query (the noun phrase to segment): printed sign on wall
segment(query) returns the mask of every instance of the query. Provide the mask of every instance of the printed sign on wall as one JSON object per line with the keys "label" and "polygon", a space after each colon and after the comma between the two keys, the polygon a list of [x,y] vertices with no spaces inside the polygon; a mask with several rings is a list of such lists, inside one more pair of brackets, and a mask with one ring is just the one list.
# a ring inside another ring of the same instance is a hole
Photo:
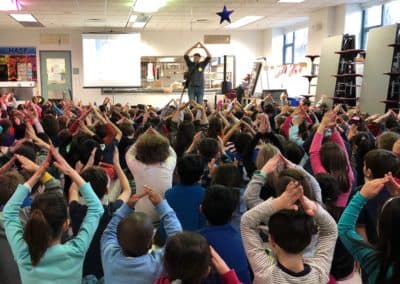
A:
{"label": "printed sign on wall", "polygon": [[32,47],[0,47],[0,81],[37,81],[37,67],[36,48]]}

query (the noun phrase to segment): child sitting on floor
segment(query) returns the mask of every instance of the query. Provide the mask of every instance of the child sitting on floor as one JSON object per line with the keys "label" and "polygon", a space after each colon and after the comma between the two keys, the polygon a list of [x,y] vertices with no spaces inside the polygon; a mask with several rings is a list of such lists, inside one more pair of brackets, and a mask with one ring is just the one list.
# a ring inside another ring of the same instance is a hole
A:
{"label": "child sitting on floor", "polygon": [[167,236],[170,237],[183,230],[175,213],[166,200],[162,200],[161,196],[156,192],[146,186],[141,194],[132,195],[128,202],[123,204],[115,213],[103,234],[101,241],[101,249],[102,261],[104,272],[104,282],[113,284],[124,283],[154,283],[161,275],[163,271],[162,264],[164,253],[163,249],[150,250],[152,245],[154,229],[152,220],[149,216],[142,212],[133,212],[137,201],[138,201],[146,195],[154,206],[164,226]]}
{"label": "child sitting on floor", "polygon": [[[251,283],[248,261],[245,253],[240,234],[230,223],[233,213],[238,206],[240,199],[239,189],[226,187],[221,185],[214,185],[207,189],[201,209],[207,220],[208,226],[198,232],[207,239],[210,244],[226,262],[228,266],[234,269],[242,283]],[[214,279],[211,274],[207,283],[219,282]]]}
{"label": "child sitting on floor", "polygon": [[[330,269],[337,237],[337,230],[335,221],[322,207],[315,202],[310,200],[304,195],[302,186],[296,181],[290,181],[286,186],[286,190],[276,199],[271,198],[253,208],[244,214],[241,221],[241,232],[245,250],[254,273],[254,283],[293,283],[316,284],[328,282]],[[259,233],[258,226],[269,217],[269,240],[271,248],[274,254],[265,252],[265,248]],[[318,227],[319,237],[313,257],[303,259],[304,249],[310,244],[314,228],[314,221]]]}
{"label": "child sitting on floor", "polygon": [[210,247],[206,239],[200,235],[192,232],[183,232],[175,235],[168,240],[165,250],[164,262],[164,266],[167,276],[159,279],[155,284],[185,283],[200,284],[206,278],[210,271],[210,263],[211,263],[220,276],[223,284],[236,284],[240,283],[236,275],[234,270],[230,270],[224,261],[212,247]]}
{"label": "child sitting on floor", "polygon": [[180,183],[165,192],[165,198],[176,213],[179,220],[182,226],[183,230],[194,231],[202,228],[205,224],[205,219],[200,212],[200,205],[204,198],[205,190],[199,183],[202,174],[204,169],[204,164],[199,154],[185,154],[178,162],[177,168],[180,180]]}
{"label": "child sitting on floor", "polygon": [[68,164],[53,147],[50,154],[56,159],[55,165],[59,170],[70,177],[78,186],[80,192],[88,205],[87,213],[76,237],[63,244],[61,242],[62,235],[68,228],[68,216],[67,207],[64,197],[55,191],[40,194],[33,200],[29,220],[24,228],[21,222],[19,214],[21,205],[26,197],[48,167],[51,156],[49,155],[41,165],[25,184],[19,186],[4,208],[4,228],[20,272],[22,283],[81,283],[82,279],[82,269],[84,257],[98,225],[100,218],[104,211],[102,205],[89,184],[85,182],[79,174],[72,168]]}

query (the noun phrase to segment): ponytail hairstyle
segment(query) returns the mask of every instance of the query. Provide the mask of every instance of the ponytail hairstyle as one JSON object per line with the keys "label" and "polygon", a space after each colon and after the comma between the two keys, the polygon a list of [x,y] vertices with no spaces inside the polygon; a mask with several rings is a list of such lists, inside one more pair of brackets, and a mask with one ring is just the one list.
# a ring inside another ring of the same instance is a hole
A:
{"label": "ponytail hairstyle", "polygon": [[27,244],[31,258],[32,265],[36,266],[45,253],[50,243],[59,237],[62,233],[63,225],[67,219],[67,205],[65,200],[62,195],[52,192],[46,192],[37,196],[32,203],[30,217],[25,227],[23,237]]}

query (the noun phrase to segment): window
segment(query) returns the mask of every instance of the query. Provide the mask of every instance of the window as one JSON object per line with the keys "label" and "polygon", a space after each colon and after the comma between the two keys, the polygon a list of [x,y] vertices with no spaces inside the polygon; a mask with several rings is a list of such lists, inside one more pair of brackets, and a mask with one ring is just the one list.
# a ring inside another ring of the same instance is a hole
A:
{"label": "window", "polygon": [[294,62],[294,32],[289,32],[291,33],[286,33],[284,36],[283,55],[283,64],[289,64]]}
{"label": "window", "polygon": [[394,1],[384,5],[384,25],[389,25],[393,24],[398,23],[400,22],[400,1]]}
{"label": "window", "polygon": [[283,46],[283,64],[291,64],[296,63],[300,61],[305,57],[307,49],[308,33],[308,28],[304,28],[293,32],[285,33],[283,41],[284,41]]}
{"label": "window", "polygon": [[305,56],[307,51],[308,33],[308,28],[304,28],[295,32],[295,44],[294,49],[295,47],[294,54],[294,63],[296,63],[304,59]]}
{"label": "window", "polygon": [[371,29],[385,25],[389,25],[394,24],[400,22],[400,1],[396,0],[383,5],[379,5],[373,6],[368,8],[363,11],[362,23],[361,44],[362,48],[366,48],[368,37],[368,33]]}
{"label": "window", "polygon": [[382,26],[383,22],[383,15],[384,8],[383,10],[383,5],[376,5],[378,6],[373,6],[364,10],[363,13],[362,23],[362,27],[361,44],[362,48],[366,48],[366,44],[368,39],[368,33],[371,29]]}

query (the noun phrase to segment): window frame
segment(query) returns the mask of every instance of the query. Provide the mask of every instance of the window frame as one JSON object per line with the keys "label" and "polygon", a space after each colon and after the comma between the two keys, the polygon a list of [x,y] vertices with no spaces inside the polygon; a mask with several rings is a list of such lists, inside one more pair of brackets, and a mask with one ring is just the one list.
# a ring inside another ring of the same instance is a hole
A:
{"label": "window frame", "polygon": [[[282,60],[283,64],[293,64],[294,62],[294,58],[295,40],[296,38],[295,33],[296,35],[295,31],[290,32],[286,33],[283,36],[283,56]],[[290,58],[291,59],[290,62],[286,60],[289,57],[287,56],[286,55],[287,51],[291,46],[292,50]],[[286,35],[288,34],[291,33],[293,38],[291,39],[293,39],[291,43],[287,43]]]}
{"label": "window frame", "polygon": [[[361,45],[360,43],[361,49],[366,49],[367,42],[366,41],[367,35],[370,30],[375,28],[382,27],[384,24],[384,20],[386,5],[382,4],[381,5],[377,5],[377,6],[381,6],[381,16],[380,23],[379,25],[369,26],[367,28],[366,24],[367,20],[366,17],[367,9],[369,8],[365,8],[362,12],[362,16],[361,33]],[[370,8],[374,6],[369,7]]]}

